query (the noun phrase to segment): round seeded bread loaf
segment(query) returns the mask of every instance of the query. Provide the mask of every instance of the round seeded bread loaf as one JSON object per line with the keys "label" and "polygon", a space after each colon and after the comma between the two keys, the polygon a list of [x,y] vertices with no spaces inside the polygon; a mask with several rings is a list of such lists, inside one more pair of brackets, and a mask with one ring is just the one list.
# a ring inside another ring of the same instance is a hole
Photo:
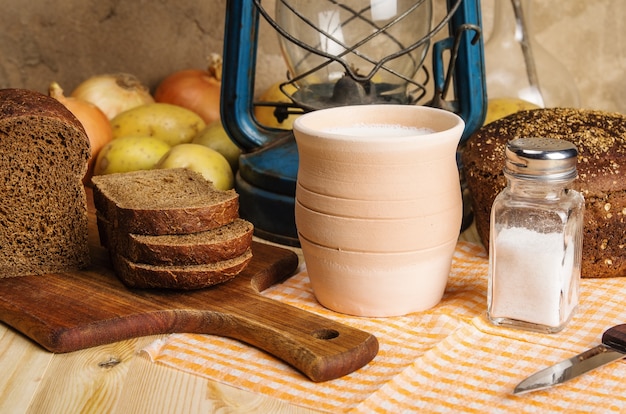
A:
{"label": "round seeded bread loaf", "polygon": [[504,149],[508,140],[524,137],[545,137],[563,139],[573,142],[578,149],[578,177],[572,188],[581,192],[585,198],[584,236],[581,274],[585,278],[626,276],[626,115],[599,111],[559,108],[523,111],[488,124],[480,129],[468,140],[462,156],[464,174],[471,197],[477,231],[484,245],[488,247],[490,211],[495,197],[507,185],[502,170],[505,160]]}

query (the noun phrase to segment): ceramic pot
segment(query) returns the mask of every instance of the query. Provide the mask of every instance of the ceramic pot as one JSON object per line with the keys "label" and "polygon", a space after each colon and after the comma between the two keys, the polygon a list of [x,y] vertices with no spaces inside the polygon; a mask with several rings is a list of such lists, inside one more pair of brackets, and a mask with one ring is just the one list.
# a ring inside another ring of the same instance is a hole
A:
{"label": "ceramic pot", "polygon": [[[442,297],[462,219],[462,198],[456,156],[456,150],[464,128],[464,121],[453,113],[440,109],[409,105],[361,105],[338,107],[311,112],[301,116],[294,122],[294,133],[298,149],[299,161],[295,215],[302,249],[314,294],[323,305],[339,312],[365,316],[388,316],[424,310],[436,305]],[[368,208],[372,207],[379,212],[385,211],[386,218],[369,217]]]}

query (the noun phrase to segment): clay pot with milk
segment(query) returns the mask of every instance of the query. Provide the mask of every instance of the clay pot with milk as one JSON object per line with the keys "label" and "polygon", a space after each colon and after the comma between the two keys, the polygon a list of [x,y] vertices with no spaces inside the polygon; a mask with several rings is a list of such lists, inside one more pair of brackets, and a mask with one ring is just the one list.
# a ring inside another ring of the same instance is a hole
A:
{"label": "clay pot with milk", "polygon": [[452,112],[420,106],[400,105],[363,105],[332,108],[308,113],[298,118],[294,124],[294,132],[299,154],[299,164],[296,194],[296,223],[308,273],[315,296],[322,305],[339,312],[362,316],[395,316],[429,309],[441,301],[462,219],[462,200],[456,157],[456,149],[464,128],[464,121]]}

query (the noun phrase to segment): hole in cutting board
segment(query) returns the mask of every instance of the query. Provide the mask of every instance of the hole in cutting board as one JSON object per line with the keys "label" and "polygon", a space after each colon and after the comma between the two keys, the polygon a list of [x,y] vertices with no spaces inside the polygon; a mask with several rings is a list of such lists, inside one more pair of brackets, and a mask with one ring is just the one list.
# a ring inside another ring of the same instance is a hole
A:
{"label": "hole in cutting board", "polygon": [[328,340],[336,338],[339,336],[339,332],[337,330],[331,329],[322,329],[312,332],[312,336],[318,339]]}

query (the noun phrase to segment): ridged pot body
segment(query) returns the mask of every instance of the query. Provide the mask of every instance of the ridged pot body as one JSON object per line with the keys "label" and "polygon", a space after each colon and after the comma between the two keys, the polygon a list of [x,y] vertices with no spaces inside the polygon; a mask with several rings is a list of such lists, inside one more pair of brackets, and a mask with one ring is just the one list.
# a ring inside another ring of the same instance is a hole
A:
{"label": "ridged pot body", "polygon": [[339,107],[311,112],[298,118],[293,127],[299,155],[295,213],[296,224],[313,290],[320,303],[336,311],[363,316],[394,316],[427,309],[438,303],[443,295],[462,218],[462,200],[456,156],[456,150],[464,128],[463,120],[451,112],[427,107],[406,105],[363,105]]}

